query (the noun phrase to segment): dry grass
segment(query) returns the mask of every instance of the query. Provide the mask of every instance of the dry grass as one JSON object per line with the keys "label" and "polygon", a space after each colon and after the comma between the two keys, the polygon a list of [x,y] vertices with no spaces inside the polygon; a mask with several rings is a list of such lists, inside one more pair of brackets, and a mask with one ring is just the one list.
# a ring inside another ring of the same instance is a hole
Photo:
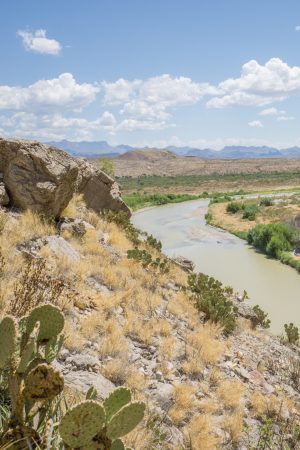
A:
{"label": "dry grass", "polygon": [[173,394],[174,404],[169,411],[169,415],[173,422],[178,425],[189,416],[192,414],[193,410],[197,404],[197,400],[195,395],[196,391],[195,386],[187,384],[174,384]]}
{"label": "dry grass", "polygon": [[217,396],[220,401],[225,408],[230,408],[234,409],[240,407],[242,399],[245,389],[243,385],[240,381],[236,380],[226,380],[221,382],[217,390]]}
{"label": "dry grass", "polygon": [[198,416],[195,416],[187,426],[186,425],[185,432],[187,437],[187,441],[191,446],[192,449],[210,450],[214,450],[218,448],[221,442],[219,437],[214,434],[214,420],[212,415],[206,414],[207,415],[202,414]]}
{"label": "dry grass", "polygon": [[102,368],[102,372],[104,376],[114,383],[118,384],[122,384],[127,380],[128,364],[128,359],[126,354],[118,358],[115,357],[114,359],[107,362]]}
{"label": "dry grass", "polygon": [[232,443],[237,444],[240,440],[242,435],[243,429],[243,414],[241,410],[237,410],[231,414],[228,415],[224,418],[223,425],[224,430],[229,433]]}

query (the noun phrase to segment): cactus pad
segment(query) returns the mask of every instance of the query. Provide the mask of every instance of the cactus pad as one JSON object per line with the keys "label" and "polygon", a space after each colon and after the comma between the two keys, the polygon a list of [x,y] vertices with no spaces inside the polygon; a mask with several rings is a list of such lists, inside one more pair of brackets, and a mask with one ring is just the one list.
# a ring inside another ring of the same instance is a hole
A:
{"label": "cactus pad", "polygon": [[16,329],[15,322],[13,318],[8,316],[1,321],[0,326],[0,338],[1,336],[0,345],[0,369],[5,368],[9,360],[13,354],[15,350],[16,344]]}
{"label": "cactus pad", "polygon": [[118,439],[114,441],[113,442],[111,446],[111,450],[125,450],[125,448],[123,442],[119,439]]}
{"label": "cactus pad", "polygon": [[107,398],[104,402],[104,406],[106,414],[106,421],[110,421],[111,417],[119,411],[120,409],[131,401],[131,393],[129,389],[122,387],[115,389]]}
{"label": "cactus pad", "polygon": [[87,400],[75,406],[74,408],[70,409],[62,419],[59,428],[59,430],[61,437],[66,444],[71,447],[80,447],[86,445],[92,445],[92,440],[102,428],[105,420],[105,412],[103,407],[98,403],[92,400]]}
{"label": "cactus pad", "polygon": [[[30,362],[32,359],[36,351],[37,345],[37,338],[39,331],[39,324],[38,322],[35,326],[33,331],[29,337],[25,346],[22,350],[20,355],[21,357],[17,370],[18,373],[24,373],[28,367]],[[22,342],[21,344],[21,349],[22,347]]]}
{"label": "cactus pad", "polygon": [[107,427],[107,433],[108,437],[112,439],[116,439],[125,435],[134,429],[143,418],[144,416],[145,404],[142,402],[133,402],[128,405],[124,406],[118,413],[113,416]]}
{"label": "cactus pad", "polygon": [[30,334],[35,326],[36,322],[40,322],[40,329],[38,337],[38,341],[42,342],[46,342],[50,339],[60,334],[63,329],[64,325],[64,317],[58,308],[50,304],[46,304],[37,307],[33,309],[27,318],[27,333]]}
{"label": "cactus pad", "polygon": [[52,366],[45,364],[40,364],[30,371],[28,375],[25,379],[25,388],[24,393],[26,398],[32,400],[36,400],[51,399],[62,392],[64,385],[64,380],[62,376],[59,371],[55,370]]}

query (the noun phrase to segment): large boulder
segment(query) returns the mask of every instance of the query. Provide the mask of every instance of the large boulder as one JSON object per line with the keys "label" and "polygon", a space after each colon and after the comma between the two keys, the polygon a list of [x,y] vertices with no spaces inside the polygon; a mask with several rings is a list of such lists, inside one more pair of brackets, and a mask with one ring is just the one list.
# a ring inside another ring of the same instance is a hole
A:
{"label": "large boulder", "polygon": [[123,211],[129,216],[132,214],[130,209],[121,198],[118,184],[113,179],[93,165],[89,163],[83,158],[78,158],[77,163],[79,168],[79,172],[77,184],[77,191],[82,194],[87,207],[99,212],[106,209],[111,210],[116,212]]}
{"label": "large boulder", "polygon": [[78,166],[72,157],[66,153],[55,148],[34,141],[12,140],[5,140],[0,138],[0,170],[3,174],[3,181],[10,200],[10,205],[23,209],[29,209],[48,216],[58,217],[62,211],[67,205],[71,199],[74,193],[78,176]]}

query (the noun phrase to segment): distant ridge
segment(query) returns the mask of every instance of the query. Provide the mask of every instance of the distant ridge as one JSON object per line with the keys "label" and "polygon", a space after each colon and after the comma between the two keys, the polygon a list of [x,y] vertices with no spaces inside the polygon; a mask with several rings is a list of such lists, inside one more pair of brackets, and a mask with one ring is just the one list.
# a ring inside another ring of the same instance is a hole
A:
{"label": "distant ridge", "polygon": [[[198,157],[204,159],[241,159],[276,158],[300,158],[300,147],[292,147],[284,149],[278,149],[273,147],[263,146],[226,146],[221,150],[215,150],[207,148],[203,149],[195,148],[186,146],[182,147],[170,146],[165,149],[160,149],[146,148],[141,150],[147,150],[152,152],[159,151],[170,151],[179,156],[194,157]],[[128,152],[136,151],[142,149],[126,145],[121,145],[113,146],[105,141],[73,141],[64,140],[48,142],[46,143],[66,151],[74,156],[96,157],[105,156],[113,158]]]}

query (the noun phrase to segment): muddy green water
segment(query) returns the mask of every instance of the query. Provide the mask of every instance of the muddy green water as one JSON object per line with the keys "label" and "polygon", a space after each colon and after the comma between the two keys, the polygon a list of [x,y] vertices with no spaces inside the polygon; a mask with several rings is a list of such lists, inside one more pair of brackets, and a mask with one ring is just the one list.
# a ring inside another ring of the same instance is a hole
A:
{"label": "muddy green water", "polygon": [[205,224],[204,217],[207,211],[208,203],[207,199],[157,207],[135,213],[132,218],[134,225],[141,229],[150,233],[162,242],[164,252],[170,256],[181,255],[191,259],[195,264],[197,270],[215,277],[227,285],[231,286],[237,291],[241,292],[245,289],[250,297],[249,302],[253,305],[258,304],[268,313],[271,320],[271,330],[275,333],[282,333],[284,323],[292,322],[300,328],[300,276],[295,270],[276,261],[267,258],[250,247],[242,240],[228,233]]}

